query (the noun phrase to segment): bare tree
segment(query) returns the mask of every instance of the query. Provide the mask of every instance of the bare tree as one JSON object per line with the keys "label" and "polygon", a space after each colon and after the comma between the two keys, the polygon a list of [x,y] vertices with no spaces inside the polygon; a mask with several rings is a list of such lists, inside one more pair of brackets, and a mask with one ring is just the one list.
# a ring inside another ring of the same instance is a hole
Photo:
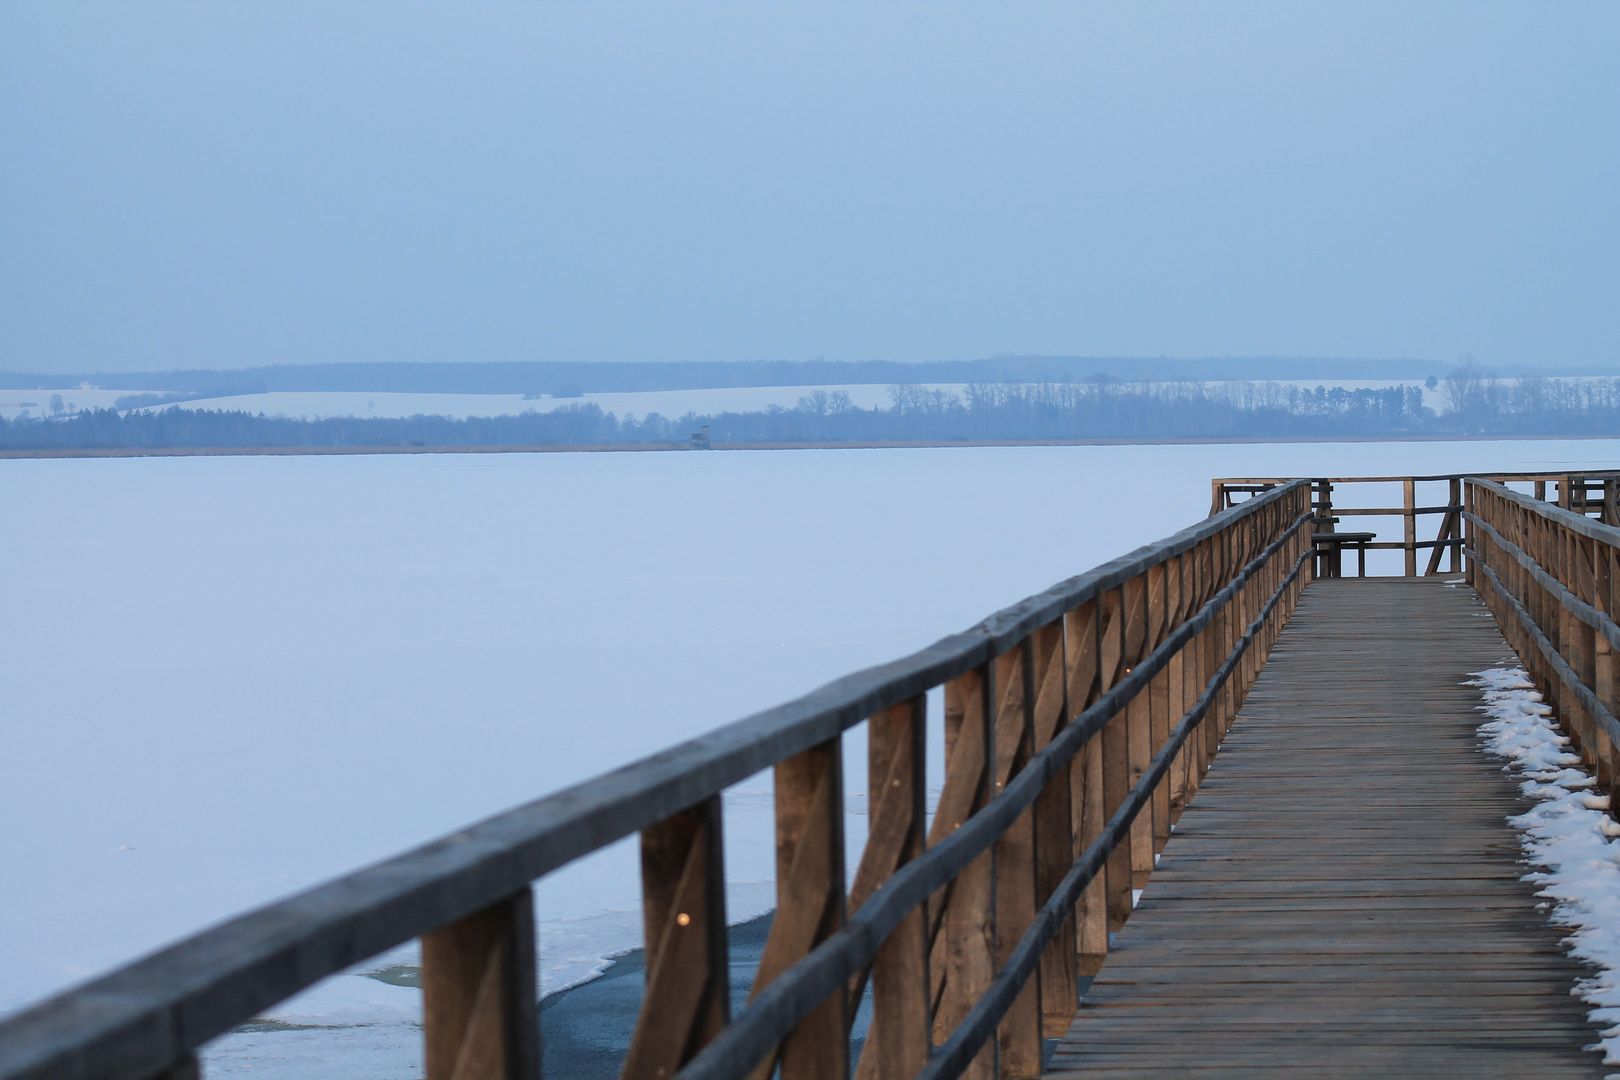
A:
{"label": "bare tree", "polygon": [[1494,410],[1497,394],[1495,374],[1481,371],[1475,364],[1471,354],[1462,354],[1457,365],[1444,380],[1445,396],[1451,413],[1462,426],[1483,430]]}

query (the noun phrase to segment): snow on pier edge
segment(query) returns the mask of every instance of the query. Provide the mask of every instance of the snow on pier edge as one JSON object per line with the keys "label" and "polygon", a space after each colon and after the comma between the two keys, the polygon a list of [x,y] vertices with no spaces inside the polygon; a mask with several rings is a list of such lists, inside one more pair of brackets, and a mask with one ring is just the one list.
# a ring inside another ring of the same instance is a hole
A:
{"label": "snow on pier edge", "polygon": [[1572,955],[1598,968],[1597,973],[1578,982],[1572,991],[1593,1007],[1589,1019],[1602,1030],[1598,1045],[1605,1053],[1605,1065],[1620,1065],[1620,848],[1613,841],[1620,833],[1620,825],[1608,815],[1609,796],[1590,793],[1596,780],[1580,768],[1581,760],[1551,718],[1551,711],[1522,668],[1497,667],[1475,672],[1467,684],[1481,687],[1487,721],[1479,729],[1490,752],[1505,759],[1524,796],[1535,801],[1533,808],[1508,820],[1521,834],[1521,844],[1534,871],[1525,878],[1542,886],[1537,895],[1548,899],[1553,923],[1572,928],[1566,944]]}

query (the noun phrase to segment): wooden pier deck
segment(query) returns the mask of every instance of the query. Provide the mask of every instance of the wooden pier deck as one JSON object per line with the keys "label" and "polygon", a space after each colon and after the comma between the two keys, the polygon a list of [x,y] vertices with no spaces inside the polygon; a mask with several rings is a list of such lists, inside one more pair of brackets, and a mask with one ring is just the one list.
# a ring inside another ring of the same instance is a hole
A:
{"label": "wooden pier deck", "polygon": [[1552,1078],[1605,1076],[1584,1005],[1570,991],[1584,969],[1566,956],[1521,874],[1516,836],[1503,819],[1521,805],[1515,785],[1477,745],[1479,690],[1460,684],[1471,670],[1518,661],[1475,591],[1434,577],[1321,580],[1308,586],[1158,867],[1049,1065],[1049,1075],[1144,1077],[1354,1076]]}

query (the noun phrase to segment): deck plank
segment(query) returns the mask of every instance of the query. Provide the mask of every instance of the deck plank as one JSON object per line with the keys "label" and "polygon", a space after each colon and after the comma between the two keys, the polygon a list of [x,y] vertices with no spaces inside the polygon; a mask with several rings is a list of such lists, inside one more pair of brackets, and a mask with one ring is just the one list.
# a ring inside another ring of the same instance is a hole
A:
{"label": "deck plank", "polygon": [[1310,1076],[1598,1078],[1605,1074],[1584,1005],[1570,991],[1587,970],[1567,956],[1522,875],[1517,837],[1504,819],[1524,806],[1500,763],[1478,749],[1478,690],[1461,684],[1470,671],[1515,660],[1475,593],[1431,579],[1342,579],[1309,585],[1131,917],[1052,1058],[1047,1075],[1096,1078]]}

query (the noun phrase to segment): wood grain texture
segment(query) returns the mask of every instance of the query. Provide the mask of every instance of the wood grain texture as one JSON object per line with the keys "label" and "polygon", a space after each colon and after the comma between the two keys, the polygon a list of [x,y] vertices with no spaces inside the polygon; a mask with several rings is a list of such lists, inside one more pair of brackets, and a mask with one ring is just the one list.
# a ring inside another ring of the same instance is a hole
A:
{"label": "wood grain texture", "polygon": [[[849,907],[856,911],[894,870],[922,853],[925,839],[926,805],[925,739],[926,735],[926,697],[921,697],[871,718],[869,734],[869,776],[875,780],[870,791],[871,835],[860,869],[867,870],[875,843],[885,847],[879,837],[895,836],[892,861],[884,856],[864,880],[858,871]],[[871,969],[873,1014],[855,1080],[914,1075],[926,1064],[930,1049],[930,979],[928,969],[928,933],[925,910],[921,906],[910,913],[879,950]],[[851,1002],[859,999],[859,991],[850,995]]]}
{"label": "wood grain texture", "polygon": [[[994,850],[996,897],[993,912],[996,937],[996,970],[1000,970],[1035,917],[1038,906],[1034,807],[1025,811],[997,841]],[[1034,680],[1031,648],[1028,643],[996,659],[996,681],[999,703],[996,714],[996,794],[1003,789],[1008,778],[1025,767],[1033,751],[1033,699],[1026,689]],[[1039,978],[1027,981],[997,1031],[1000,1078],[1039,1078],[1042,1066],[1042,1009]]]}
{"label": "wood grain texture", "polygon": [[[1072,863],[1074,838],[1074,771],[1078,762],[1071,762],[1052,780],[1035,803],[1036,905],[1044,905],[1057,889]],[[1044,751],[1067,720],[1064,626],[1059,621],[1031,635],[1035,686],[1040,687],[1034,710],[1034,751]],[[1078,1004],[1076,921],[1070,916],[1043,952],[1039,975],[1043,1036],[1056,1038],[1065,1032]]]}
{"label": "wood grain texture", "polygon": [[533,1003],[538,993],[532,891],[526,888],[514,896],[422,938],[421,979],[423,995],[424,1072],[432,1080],[534,1080],[539,1077],[540,1055],[538,1019]]}
{"label": "wood grain texture", "polygon": [[[774,771],[777,890],[777,907],[750,994],[750,1003],[785,970],[842,927],[845,918],[842,756],[839,740],[834,740],[779,763]],[[775,1064],[780,1080],[812,1080],[847,1076],[848,990],[841,988],[801,1021],[773,1055],[761,1062],[751,1075],[754,1080],[769,1080]]]}
{"label": "wood grain texture", "polygon": [[1586,970],[1566,956],[1522,875],[1516,836],[1504,819],[1524,807],[1510,778],[1477,745],[1478,690],[1460,684],[1470,672],[1514,658],[1472,589],[1448,588],[1434,578],[1350,579],[1310,583],[1164,853],[1162,860],[1049,1065],[1048,1074],[1091,1078],[1309,1076],[1601,1077],[1605,1074],[1583,1004],[1569,992]]}
{"label": "wood grain texture", "polygon": [[[929,924],[934,935],[929,974],[933,987],[935,1043],[942,1041],[964,1018],[995,977],[997,950],[995,919],[996,872],[993,847],[973,861],[930,906]],[[960,777],[970,800],[961,818],[979,810],[990,799],[994,773],[995,725],[993,712],[996,694],[993,664],[947,683],[945,693],[946,791]],[[996,1041],[990,1039],[963,1075],[970,1080],[997,1080]],[[928,840],[931,847],[961,823],[941,820],[946,801],[943,793]]]}
{"label": "wood grain texture", "polygon": [[724,889],[722,811],[718,795],[645,831],[641,838],[646,987],[637,1023],[621,1069],[622,1080],[658,1080],[672,1075],[730,1021],[729,995],[725,981],[728,968]]}

